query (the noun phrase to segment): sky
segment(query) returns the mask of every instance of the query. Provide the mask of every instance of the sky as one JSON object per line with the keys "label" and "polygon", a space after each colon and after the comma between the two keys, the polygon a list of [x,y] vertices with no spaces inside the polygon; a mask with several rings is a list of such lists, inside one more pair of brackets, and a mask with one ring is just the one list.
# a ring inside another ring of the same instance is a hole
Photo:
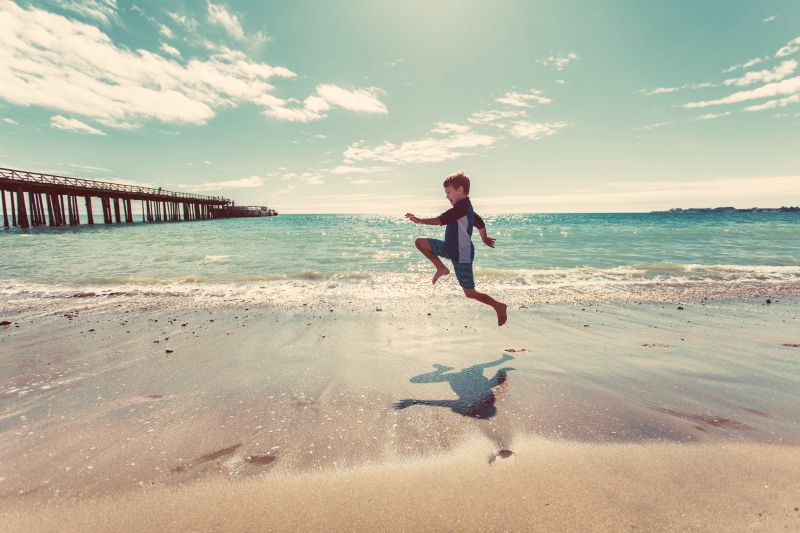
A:
{"label": "sky", "polygon": [[264,205],[285,213],[358,213],[434,215],[448,209],[441,183],[447,175],[464,170],[472,179],[471,199],[479,213],[542,212],[635,212],[685,207],[800,205],[800,5],[798,1],[681,0],[659,1],[414,0],[373,2],[366,0],[267,2],[238,1],[0,0],[0,166],[220,196],[242,205]]}

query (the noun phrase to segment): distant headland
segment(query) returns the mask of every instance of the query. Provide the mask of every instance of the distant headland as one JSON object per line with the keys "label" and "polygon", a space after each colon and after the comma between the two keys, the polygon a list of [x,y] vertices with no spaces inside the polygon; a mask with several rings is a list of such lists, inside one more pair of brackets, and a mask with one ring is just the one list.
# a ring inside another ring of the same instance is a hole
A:
{"label": "distant headland", "polygon": [[800,212],[800,206],[782,206],[778,208],[762,208],[756,207],[740,209],[741,208],[727,207],[705,208],[673,208],[666,211],[652,211],[652,213],[684,213],[688,214],[699,213],[718,213],[741,212]]}

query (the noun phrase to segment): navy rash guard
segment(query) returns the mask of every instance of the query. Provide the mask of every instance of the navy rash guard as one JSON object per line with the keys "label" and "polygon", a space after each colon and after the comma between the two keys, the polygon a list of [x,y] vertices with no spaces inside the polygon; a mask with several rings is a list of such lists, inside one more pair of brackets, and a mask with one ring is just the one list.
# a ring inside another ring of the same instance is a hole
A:
{"label": "navy rash guard", "polygon": [[446,225],[445,236],[445,249],[452,261],[462,263],[472,263],[474,256],[474,247],[471,240],[473,226],[481,229],[485,227],[484,221],[474,211],[468,196],[454,204],[452,208],[441,214],[437,217],[442,225]]}

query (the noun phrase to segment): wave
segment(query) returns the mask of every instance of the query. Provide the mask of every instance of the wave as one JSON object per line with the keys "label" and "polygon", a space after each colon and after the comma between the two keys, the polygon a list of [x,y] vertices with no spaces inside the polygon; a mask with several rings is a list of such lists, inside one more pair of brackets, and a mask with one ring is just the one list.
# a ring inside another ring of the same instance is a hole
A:
{"label": "wave", "polygon": [[640,267],[646,270],[655,271],[673,271],[682,272],[687,270],[688,265],[679,264],[677,263],[662,262],[658,263],[654,263],[643,265]]}
{"label": "wave", "polygon": [[[454,275],[444,278],[432,287],[430,283],[430,272],[339,272],[295,271],[285,274],[206,276],[178,276],[167,278],[132,276],[78,283],[51,283],[40,281],[13,279],[0,284],[0,303],[5,311],[34,309],[55,311],[78,305],[118,309],[122,297],[128,306],[179,306],[193,307],[236,306],[243,302],[260,303],[297,309],[315,302],[338,301],[369,308],[388,301],[424,302],[433,299],[463,298]],[[800,267],[759,265],[726,265],[670,264],[670,269],[649,265],[603,268],[590,267],[523,270],[475,268],[476,287],[512,305],[526,306],[536,302],[666,301],[683,302],[719,298],[762,297],[766,295],[800,295]]]}

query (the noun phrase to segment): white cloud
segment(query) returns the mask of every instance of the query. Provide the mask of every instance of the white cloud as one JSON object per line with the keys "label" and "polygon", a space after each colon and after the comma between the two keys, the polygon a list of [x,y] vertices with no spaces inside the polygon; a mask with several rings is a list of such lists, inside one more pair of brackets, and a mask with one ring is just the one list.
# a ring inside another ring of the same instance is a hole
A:
{"label": "white cloud", "polygon": [[299,184],[312,185],[324,184],[321,173],[314,171],[306,171],[301,173],[293,172],[284,173],[281,177],[281,181],[292,181]]}
{"label": "white cloud", "polygon": [[668,94],[679,90],[679,88],[671,87],[661,87],[651,90],[640,90],[639,92],[648,96],[652,95],[663,94]]}
{"label": "white cloud", "polygon": [[334,107],[340,107],[354,112],[375,113],[385,114],[389,112],[384,104],[378,100],[377,95],[383,91],[375,87],[353,90],[347,90],[332,84],[321,84],[316,87],[316,92],[305,99],[302,107],[287,107],[287,103],[297,102],[296,100],[284,101],[269,95],[264,95],[258,99],[259,103],[266,107],[264,114],[277,119],[288,121],[307,122],[319,120],[326,117],[328,112]]}
{"label": "white cloud", "polygon": [[267,108],[263,113],[265,115],[279,120],[293,122],[307,122],[319,120],[325,117],[322,114],[304,109],[289,109],[282,104]]}
{"label": "white cloud", "polygon": [[16,121],[10,118],[4,118],[3,121],[5,123],[13,125],[18,125],[20,124]]}
{"label": "white cloud", "polygon": [[511,134],[515,137],[525,138],[531,140],[537,140],[541,138],[555,134],[559,130],[567,126],[567,124],[562,122],[548,123],[539,123],[527,121],[517,121],[512,124],[510,130]]}
{"label": "white cloud", "polygon": [[780,49],[775,53],[775,57],[782,57],[790,55],[796,53],[800,48],[800,35],[792,40],[786,45]]}
{"label": "white cloud", "polygon": [[547,67],[552,66],[559,71],[563,70],[570,62],[578,59],[577,53],[572,52],[562,54],[552,54],[544,58],[536,60],[537,63]]}
{"label": "white cloud", "polygon": [[722,113],[712,113],[696,116],[691,118],[690,120],[710,120],[723,117],[729,116],[733,113],[730,111],[726,111]]}
{"label": "white cloud", "polygon": [[76,119],[67,119],[65,116],[57,115],[50,118],[50,122],[51,126],[57,129],[68,131],[97,135],[106,135],[104,132]]}
{"label": "white cloud", "polygon": [[186,185],[186,187],[196,191],[212,191],[228,189],[235,189],[256,188],[262,186],[264,182],[263,178],[258,176],[251,176],[249,177],[233,180],[214,182],[208,182],[195,185]]}
{"label": "white cloud", "polygon": [[777,19],[777,16],[773,15],[771,16],[769,16],[761,20],[765,23],[771,22]]}
{"label": "white cloud", "polygon": [[8,0],[0,0],[0,98],[18,105],[36,105],[90,118],[113,128],[133,128],[148,120],[158,120],[167,123],[203,124],[215,115],[217,108],[235,106],[244,102],[258,103],[266,97],[271,106],[285,102],[269,94],[275,88],[267,82],[274,77],[292,78],[296,75],[288,69],[251,61],[243,52],[220,47],[206,60],[192,60],[183,65],[147,50],[132,51],[115,45],[109,36],[96,27],[36,8],[25,9]]}
{"label": "white cloud", "polygon": [[457,133],[467,133],[471,131],[471,127],[467,125],[462,125],[454,123],[438,123],[436,127],[430,131],[434,133],[446,134]]}
{"label": "white cloud", "polygon": [[181,52],[172,46],[166,43],[162,43],[160,49],[166,53],[174,57],[181,57]]}
{"label": "white cloud", "polygon": [[109,25],[111,20],[115,18],[117,14],[116,0],[56,0],[55,4],[64,9],[78,14],[86,18],[92,19],[104,25]]}
{"label": "white cloud", "polygon": [[351,91],[332,84],[323,84],[316,87],[318,95],[328,103],[352,111],[372,113],[387,113],[388,111],[385,105],[378,100],[377,95],[383,91],[374,87],[353,90]]}
{"label": "white cloud", "polygon": [[756,89],[737,92],[726,97],[714,100],[694,102],[686,103],[683,107],[688,109],[709,107],[710,106],[738,103],[753,99],[764,98],[791,94],[800,91],[800,76],[796,76],[779,82],[770,83]]}
{"label": "white cloud", "polygon": [[161,24],[159,29],[159,33],[165,37],[171,39],[174,37],[174,34],[170,28],[163,24]]}
{"label": "white cloud", "polygon": [[[473,125],[451,122],[438,122],[427,137],[396,143],[385,141],[381,144],[369,144],[362,139],[353,143],[342,153],[345,164],[335,168],[332,172],[345,174],[357,172],[351,164],[364,161],[371,161],[392,164],[434,163],[452,160],[465,156],[476,155],[480,150],[494,146],[496,142],[504,137],[473,130]],[[485,110],[473,113],[467,117],[467,122],[480,126],[492,126],[508,132],[511,136],[536,140],[553,134],[568,124],[561,122],[532,122],[522,119],[528,115],[526,109],[513,109],[511,110]],[[507,98],[516,98],[528,108],[527,101],[519,96],[530,97],[537,100],[545,98],[535,89],[529,94],[506,93]],[[385,167],[366,167],[377,172],[385,170]]]}
{"label": "white cloud", "polygon": [[714,87],[714,84],[707,82],[701,82],[703,83],[689,84],[685,84],[681,86],[677,87],[660,87],[655,89],[649,90],[643,89],[638,91],[638,93],[643,94],[647,96],[662,94],[667,94],[678,91],[682,90],[691,89],[698,89],[705,88]]}
{"label": "white cloud", "polygon": [[197,23],[195,20],[183,15],[173,12],[167,12],[167,15],[175,22],[183,27],[188,30],[195,30],[197,27]]}
{"label": "white cloud", "polygon": [[661,122],[634,128],[632,131],[646,131],[656,129],[674,124],[674,121],[664,121],[666,122]]}
{"label": "white cloud", "polygon": [[529,102],[533,102],[539,104],[548,104],[553,103],[551,99],[543,96],[541,91],[532,88],[529,93],[508,92],[503,97],[496,100],[497,102],[517,107],[532,107]]}
{"label": "white cloud", "polygon": [[746,86],[755,83],[764,83],[778,81],[793,73],[798,66],[798,62],[794,60],[787,60],[776,66],[771,70],[767,69],[759,71],[753,71],[745,73],[742,77],[729,79],[724,81],[724,85],[729,85]]}
{"label": "white cloud", "polygon": [[398,145],[387,141],[380,145],[368,147],[363,141],[356,141],[344,151],[343,156],[347,162],[353,162],[370,160],[396,164],[401,163],[428,163],[445,161],[472,154],[468,149],[473,148],[490,146],[495,143],[496,137],[480,134],[471,131],[467,132],[455,133],[445,137],[427,138],[404,142]]}
{"label": "white cloud", "polygon": [[473,113],[466,119],[471,123],[484,125],[489,124],[496,125],[505,126],[501,122],[509,119],[520,118],[526,116],[526,112],[523,110],[485,110]]}
{"label": "white cloud", "polygon": [[321,173],[316,171],[306,171],[301,173],[293,172],[284,173],[281,177],[281,181],[287,181],[292,182],[278,189],[274,194],[279,195],[283,195],[296,190],[311,186],[321,185],[325,183]]}
{"label": "white cloud", "polygon": [[769,101],[762,104],[754,105],[746,107],[744,110],[750,112],[758,111],[780,107],[784,107],[791,104],[800,103],[800,91],[790,96],[783,98]]}
{"label": "white cloud", "polygon": [[741,68],[745,69],[760,63],[763,62],[763,58],[757,57],[752,59],[751,59],[746,62],[742,64],[734,65],[722,71],[722,73],[728,73],[732,72]]}
{"label": "white cloud", "polygon": [[230,12],[225,6],[208,2],[208,18],[210,22],[220,25],[233,37],[239,41],[243,41],[245,37],[243,29],[239,20],[238,16]]}

